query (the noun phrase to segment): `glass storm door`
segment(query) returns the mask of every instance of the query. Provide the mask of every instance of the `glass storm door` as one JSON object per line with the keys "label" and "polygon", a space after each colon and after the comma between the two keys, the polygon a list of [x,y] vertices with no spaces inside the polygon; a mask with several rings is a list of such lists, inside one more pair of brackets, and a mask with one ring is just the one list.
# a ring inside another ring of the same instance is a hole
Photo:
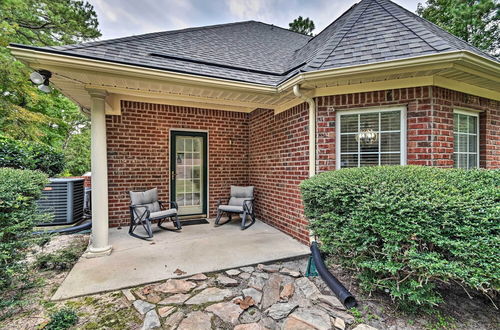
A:
{"label": "glass storm door", "polygon": [[170,162],[171,176],[170,188],[171,194],[171,200],[177,202],[179,209],[179,215],[197,215],[206,214],[207,178],[207,134],[202,132],[171,131],[171,158]]}

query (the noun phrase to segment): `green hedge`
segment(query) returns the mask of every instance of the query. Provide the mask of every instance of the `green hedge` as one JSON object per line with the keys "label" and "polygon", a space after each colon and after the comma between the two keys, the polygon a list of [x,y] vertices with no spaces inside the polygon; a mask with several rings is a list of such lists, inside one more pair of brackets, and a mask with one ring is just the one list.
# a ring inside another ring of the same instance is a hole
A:
{"label": "green hedge", "polygon": [[451,283],[474,289],[491,296],[497,294],[500,288],[500,171],[443,169],[413,166],[394,166],[390,167],[370,167],[340,170],[321,174],[303,182],[301,186],[306,215],[310,221],[311,227],[321,240],[322,249],[346,267],[355,269],[363,288],[370,291],[377,290],[387,292],[404,307],[430,306],[440,303],[442,299],[436,289],[437,282]]}
{"label": "green hedge", "polygon": [[46,173],[50,176],[54,176],[62,172],[64,165],[64,154],[47,145],[35,142],[19,141],[0,135],[0,167],[8,167],[20,169],[39,170]]}
{"label": "green hedge", "polygon": [[39,171],[23,170],[8,168],[0,168],[0,292],[9,287],[14,276],[22,269],[23,265],[20,261],[24,260],[26,248],[30,246],[32,229],[34,223],[41,222],[43,216],[37,213],[36,205],[36,201],[40,196],[43,188],[48,181],[47,175]]}

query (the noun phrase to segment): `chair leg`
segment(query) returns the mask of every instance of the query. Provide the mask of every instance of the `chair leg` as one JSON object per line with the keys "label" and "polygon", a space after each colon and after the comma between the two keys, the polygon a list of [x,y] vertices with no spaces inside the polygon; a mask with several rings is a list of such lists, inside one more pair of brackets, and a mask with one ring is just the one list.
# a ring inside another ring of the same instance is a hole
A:
{"label": "chair leg", "polygon": [[161,225],[165,219],[163,219],[159,220],[158,225],[158,227],[164,230],[171,231],[177,231],[181,229],[180,221],[179,220],[177,215],[174,216],[170,217],[169,217],[173,223],[175,228],[176,229],[165,227]]}
{"label": "chair leg", "polygon": [[255,216],[253,212],[248,214],[249,217],[250,215],[251,223],[247,225],[246,224],[246,215],[247,217],[246,211],[243,215],[244,219],[242,221],[241,229],[243,230],[247,229],[255,223]]}
{"label": "chair leg", "polygon": [[226,212],[228,216],[228,220],[222,223],[220,223],[221,218],[224,213],[224,211],[218,210],[217,212],[217,216],[215,221],[215,225],[213,226],[221,226],[230,222],[232,218],[232,214]]}
{"label": "chair leg", "polygon": [[246,229],[245,225],[246,221],[247,213],[248,212],[244,211],[242,216],[241,229],[242,230]]}
{"label": "chair leg", "polygon": [[175,227],[176,225],[177,230],[181,230],[182,228],[177,214],[176,213],[173,221],[175,222]]}
{"label": "chair leg", "polygon": [[[145,240],[149,240],[153,238],[153,234],[151,226],[149,220],[138,220],[142,222],[140,223],[139,223],[132,221],[129,230],[129,235],[134,237],[137,238]],[[145,230],[148,235],[149,236],[145,236],[139,235],[135,233],[134,232],[139,225],[140,224],[141,224]]]}

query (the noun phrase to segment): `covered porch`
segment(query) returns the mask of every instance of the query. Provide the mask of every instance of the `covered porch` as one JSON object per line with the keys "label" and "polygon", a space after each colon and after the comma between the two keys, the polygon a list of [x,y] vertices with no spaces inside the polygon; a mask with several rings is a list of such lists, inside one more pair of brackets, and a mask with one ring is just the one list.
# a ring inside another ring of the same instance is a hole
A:
{"label": "covered porch", "polygon": [[109,244],[113,246],[113,253],[106,258],[81,258],[55,293],[52,299],[58,300],[126,288],[173,278],[185,277],[200,273],[205,273],[303,256],[309,253],[309,248],[276,229],[258,220],[249,230],[240,231],[239,222],[235,220],[221,227],[214,227],[212,219],[209,224],[183,226],[181,232],[162,231],[155,230],[154,241],[147,241],[131,238],[125,229],[109,228]]}

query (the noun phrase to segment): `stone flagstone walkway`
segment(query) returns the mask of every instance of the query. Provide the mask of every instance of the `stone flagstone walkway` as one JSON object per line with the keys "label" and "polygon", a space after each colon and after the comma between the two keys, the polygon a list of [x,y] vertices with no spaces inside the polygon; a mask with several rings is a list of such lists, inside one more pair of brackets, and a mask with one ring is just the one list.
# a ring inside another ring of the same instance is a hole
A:
{"label": "stone flagstone walkway", "polygon": [[[320,278],[305,278],[303,272],[306,268],[307,258],[292,261],[278,262],[273,264],[244,267],[211,274],[199,274],[183,279],[172,279],[159,283],[121,291],[144,318],[143,329],[153,329],[157,328],[189,330],[194,329],[232,329],[241,330],[274,329],[294,330],[323,329],[353,329],[354,318],[344,307],[336,297],[332,295]],[[364,324],[354,326],[354,330],[374,330],[374,328]]]}

